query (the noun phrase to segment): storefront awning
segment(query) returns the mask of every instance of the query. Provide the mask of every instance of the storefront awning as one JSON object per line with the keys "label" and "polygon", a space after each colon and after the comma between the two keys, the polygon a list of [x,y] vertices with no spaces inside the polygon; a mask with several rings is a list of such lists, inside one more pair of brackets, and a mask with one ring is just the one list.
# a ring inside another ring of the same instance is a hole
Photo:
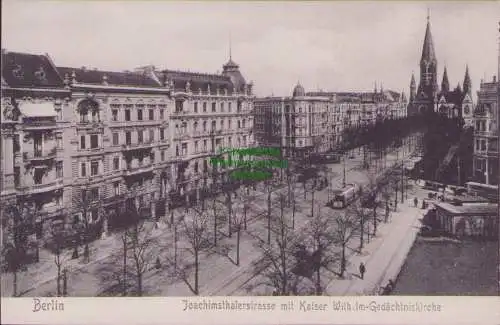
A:
{"label": "storefront awning", "polygon": [[43,103],[20,103],[19,108],[21,112],[21,114],[25,116],[26,117],[54,117],[56,116],[56,112],[54,106],[54,104],[49,102],[45,102]]}

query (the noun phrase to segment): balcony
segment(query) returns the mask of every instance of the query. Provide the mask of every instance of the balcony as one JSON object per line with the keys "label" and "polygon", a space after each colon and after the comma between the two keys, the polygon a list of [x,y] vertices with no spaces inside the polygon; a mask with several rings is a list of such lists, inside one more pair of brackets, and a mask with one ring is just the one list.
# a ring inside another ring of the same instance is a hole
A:
{"label": "balcony", "polygon": [[63,186],[63,181],[61,180],[57,180],[52,182],[43,184],[35,184],[21,188],[20,191],[24,194],[38,194],[53,191],[61,189]]}
{"label": "balcony", "polygon": [[174,134],[173,139],[176,140],[186,140],[190,139],[191,135],[190,134],[186,132],[184,132],[180,133]]}
{"label": "balcony", "polygon": [[23,155],[23,159],[25,160],[38,161],[50,160],[55,158],[57,153],[57,151],[56,147],[51,148],[53,149],[47,150],[36,149],[32,152],[24,152]]}
{"label": "balcony", "polygon": [[145,150],[150,149],[154,146],[154,143],[151,141],[147,141],[149,142],[135,143],[128,143],[124,144],[121,146],[123,151],[141,150],[141,149]]}
{"label": "balcony", "polygon": [[474,153],[475,156],[478,156],[492,158],[498,158],[498,151],[494,149],[489,149],[491,150],[476,150]]}
{"label": "balcony", "polygon": [[151,165],[141,165],[134,167],[133,167],[130,165],[128,165],[126,169],[124,171],[124,175],[127,176],[132,176],[144,173],[148,173],[153,172],[154,168],[153,164],[149,164]]}
{"label": "balcony", "polygon": [[492,137],[497,137],[497,135],[496,131],[482,131],[474,130],[474,136]]}
{"label": "balcony", "polygon": [[112,194],[112,196],[110,196],[104,199],[103,202],[106,205],[123,202],[127,197],[127,195],[125,194],[120,194],[116,195]]}

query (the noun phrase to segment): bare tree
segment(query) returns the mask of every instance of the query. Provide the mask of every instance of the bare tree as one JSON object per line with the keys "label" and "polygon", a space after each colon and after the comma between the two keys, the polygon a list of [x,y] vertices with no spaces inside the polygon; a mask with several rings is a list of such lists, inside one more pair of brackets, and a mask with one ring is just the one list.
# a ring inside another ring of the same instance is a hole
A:
{"label": "bare tree", "polygon": [[277,295],[287,295],[293,291],[293,276],[292,269],[293,265],[292,260],[295,249],[296,235],[290,225],[284,212],[284,208],[285,200],[284,196],[280,196],[280,214],[272,217],[271,230],[274,235],[274,241],[270,243],[263,239],[257,234],[251,234],[257,241],[256,246],[262,253],[262,259],[254,263],[255,271],[256,274],[261,274],[264,278],[263,282],[256,285],[267,285],[273,287]]}
{"label": "bare tree", "polygon": [[[99,200],[99,192],[94,192],[94,190],[82,189],[79,195],[73,195],[73,206],[76,207],[74,212],[79,213],[80,217],[76,218],[75,223],[76,221],[75,228],[79,233],[79,239],[84,243],[84,253],[83,251],[84,260],[87,264],[90,260],[90,249],[89,245],[96,230],[95,225],[98,215],[103,213],[102,207]],[[76,251],[78,248],[78,241],[75,246]]]}
{"label": "bare tree", "polygon": [[343,278],[347,263],[346,258],[346,249],[348,244],[351,239],[355,234],[357,229],[356,221],[353,217],[348,214],[341,214],[336,216],[333,220],[333,234],[335,242],[341,249],[341,260],[339,274]]}
{"label": "bare tree", "polygon": [[[13,296],[17,296],[18,273],[27,262],[28,252],[30,245],[28,237],[33,230],[34,222],[37,214],[35,205],[25,202],[19,202],[18,205],[13,204],[8,204],[3,208],[2,225],[3,231],[5,235],[2,239],[2,254],[8,271],[12,272],[13,276]],[[35,248],[38,250],[38,246]]]}
{"label": "bare tree", "polygon": [[183,223],[183,232],[194,257],[194,288],[192,288],[195,295],[199,295],[199,259],[201,251],[209,247],[209,233],[208,220],[206,212],[195,209],[191,209],[191,213],[184,218]]}
{"label": "bare tree", "polygon": [[136,293],[139,297],[143,295],[143,276],[149,269],[152,264],[154,257],[152,248],[154,244],[152,237],[152,231],[154,227],[142,220],[136,223],[125,232],[124,242],[124,246],[127,250],[128,255],[132,262],[132,269],[136,279]]}
{"label": "bare tree", "polygon": [[[347,210],[346,213],[352,217],[356,222],[357,227],[360,241],[359,242],[358,251],[361,252],[363,251],[365,239],[364,237],[365,233],[365,229],[369,226],[369,221],[370,215],[366,208],[363,207],[361,203],[358,201],[350,205]],[[367,235],[369,235],[369,231],[366,231]],[[368,241],[370,240],[368,236]]]}
{"label": "bare tree", "polygon": [[64,252],[65,242],[69,236],[64,223],[59,223],[53,222],[50,227],[51,240],[53,245],[54,264],[56,265],[57,275],[56,279],[57,289],[57,295],[58,297],[62,295],[61,280],[63,279],[63,275],[64,263],[67,261],[64,257]]}
{"label": "bare tree", "polygon": [[315,214],[305,230],[306,236],[306,240],[312,247],[313,251],[310,257],[311,263],[311,268],[316,274],[315,284],[316,288],[316,294],[321,295],[323,291],[321,280],[321,271],[324,269],[329,270],[332,265],[337,262],[338,258],[336,252],[333,251],[335,240],[333,225],[330,219],[321,214],[321,208],[318,204]]}

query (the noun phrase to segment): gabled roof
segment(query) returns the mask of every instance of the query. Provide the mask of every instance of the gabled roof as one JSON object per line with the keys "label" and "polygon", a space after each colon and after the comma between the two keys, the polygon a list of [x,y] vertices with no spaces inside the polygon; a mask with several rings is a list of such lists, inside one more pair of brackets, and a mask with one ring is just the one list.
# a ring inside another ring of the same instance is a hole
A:
{"label": "gabled roof", "polygon": [[57,67],[60,74],[64,79],[66,75],[71,80],[73,72],[75,75],[75,79],[77,83],[82,83],[98,85],[102,85],[105,78],[108,85],[121,86],[144,87],[161,87],[160,83],[146,73],[128,72],[120,72],[95,70],[84,68],[61,67]]}
{"label": "gabled roof", "polygon": [[2,82],[13,88],[63,88],[63,81],[47,55],[38,55],[23,53],[2,51]]}

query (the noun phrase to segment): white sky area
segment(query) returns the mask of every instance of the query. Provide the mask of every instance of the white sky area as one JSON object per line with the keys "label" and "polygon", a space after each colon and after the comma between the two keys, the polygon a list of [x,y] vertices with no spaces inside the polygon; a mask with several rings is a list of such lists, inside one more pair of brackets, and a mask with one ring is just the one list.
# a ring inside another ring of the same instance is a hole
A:
{"label": "white sky area", "polygon": [[469,64],[474,93],[478,90],[480,79],[485,77],[489,82],[498,69],[498,23],[500,16],[500,2],[269,2],[213,2],[111,1],[45,1],[3,0],[2,5],[2,48],[12,51],[28,52],[39,54],[48,53],[58,66],[88,67],[121,71],[148,64],[161,68],[210,73],[216,73],[228,59],[231,38],[233,60],[238,64],[247,81],[254,81],[256,94],[260,96],[275,95],[288,96],[298,80],[309,92],[318,89],[336,91],[372,91],[375,81],[386,89],[409,92],[410,74],[414,71],[418,82],[419,63],[426,24],[427,8],[430,8],[432,31],[439,67],[438,83],[441,83],[443,67],[446,62],[451,88],[464,81],[465,64]]}

